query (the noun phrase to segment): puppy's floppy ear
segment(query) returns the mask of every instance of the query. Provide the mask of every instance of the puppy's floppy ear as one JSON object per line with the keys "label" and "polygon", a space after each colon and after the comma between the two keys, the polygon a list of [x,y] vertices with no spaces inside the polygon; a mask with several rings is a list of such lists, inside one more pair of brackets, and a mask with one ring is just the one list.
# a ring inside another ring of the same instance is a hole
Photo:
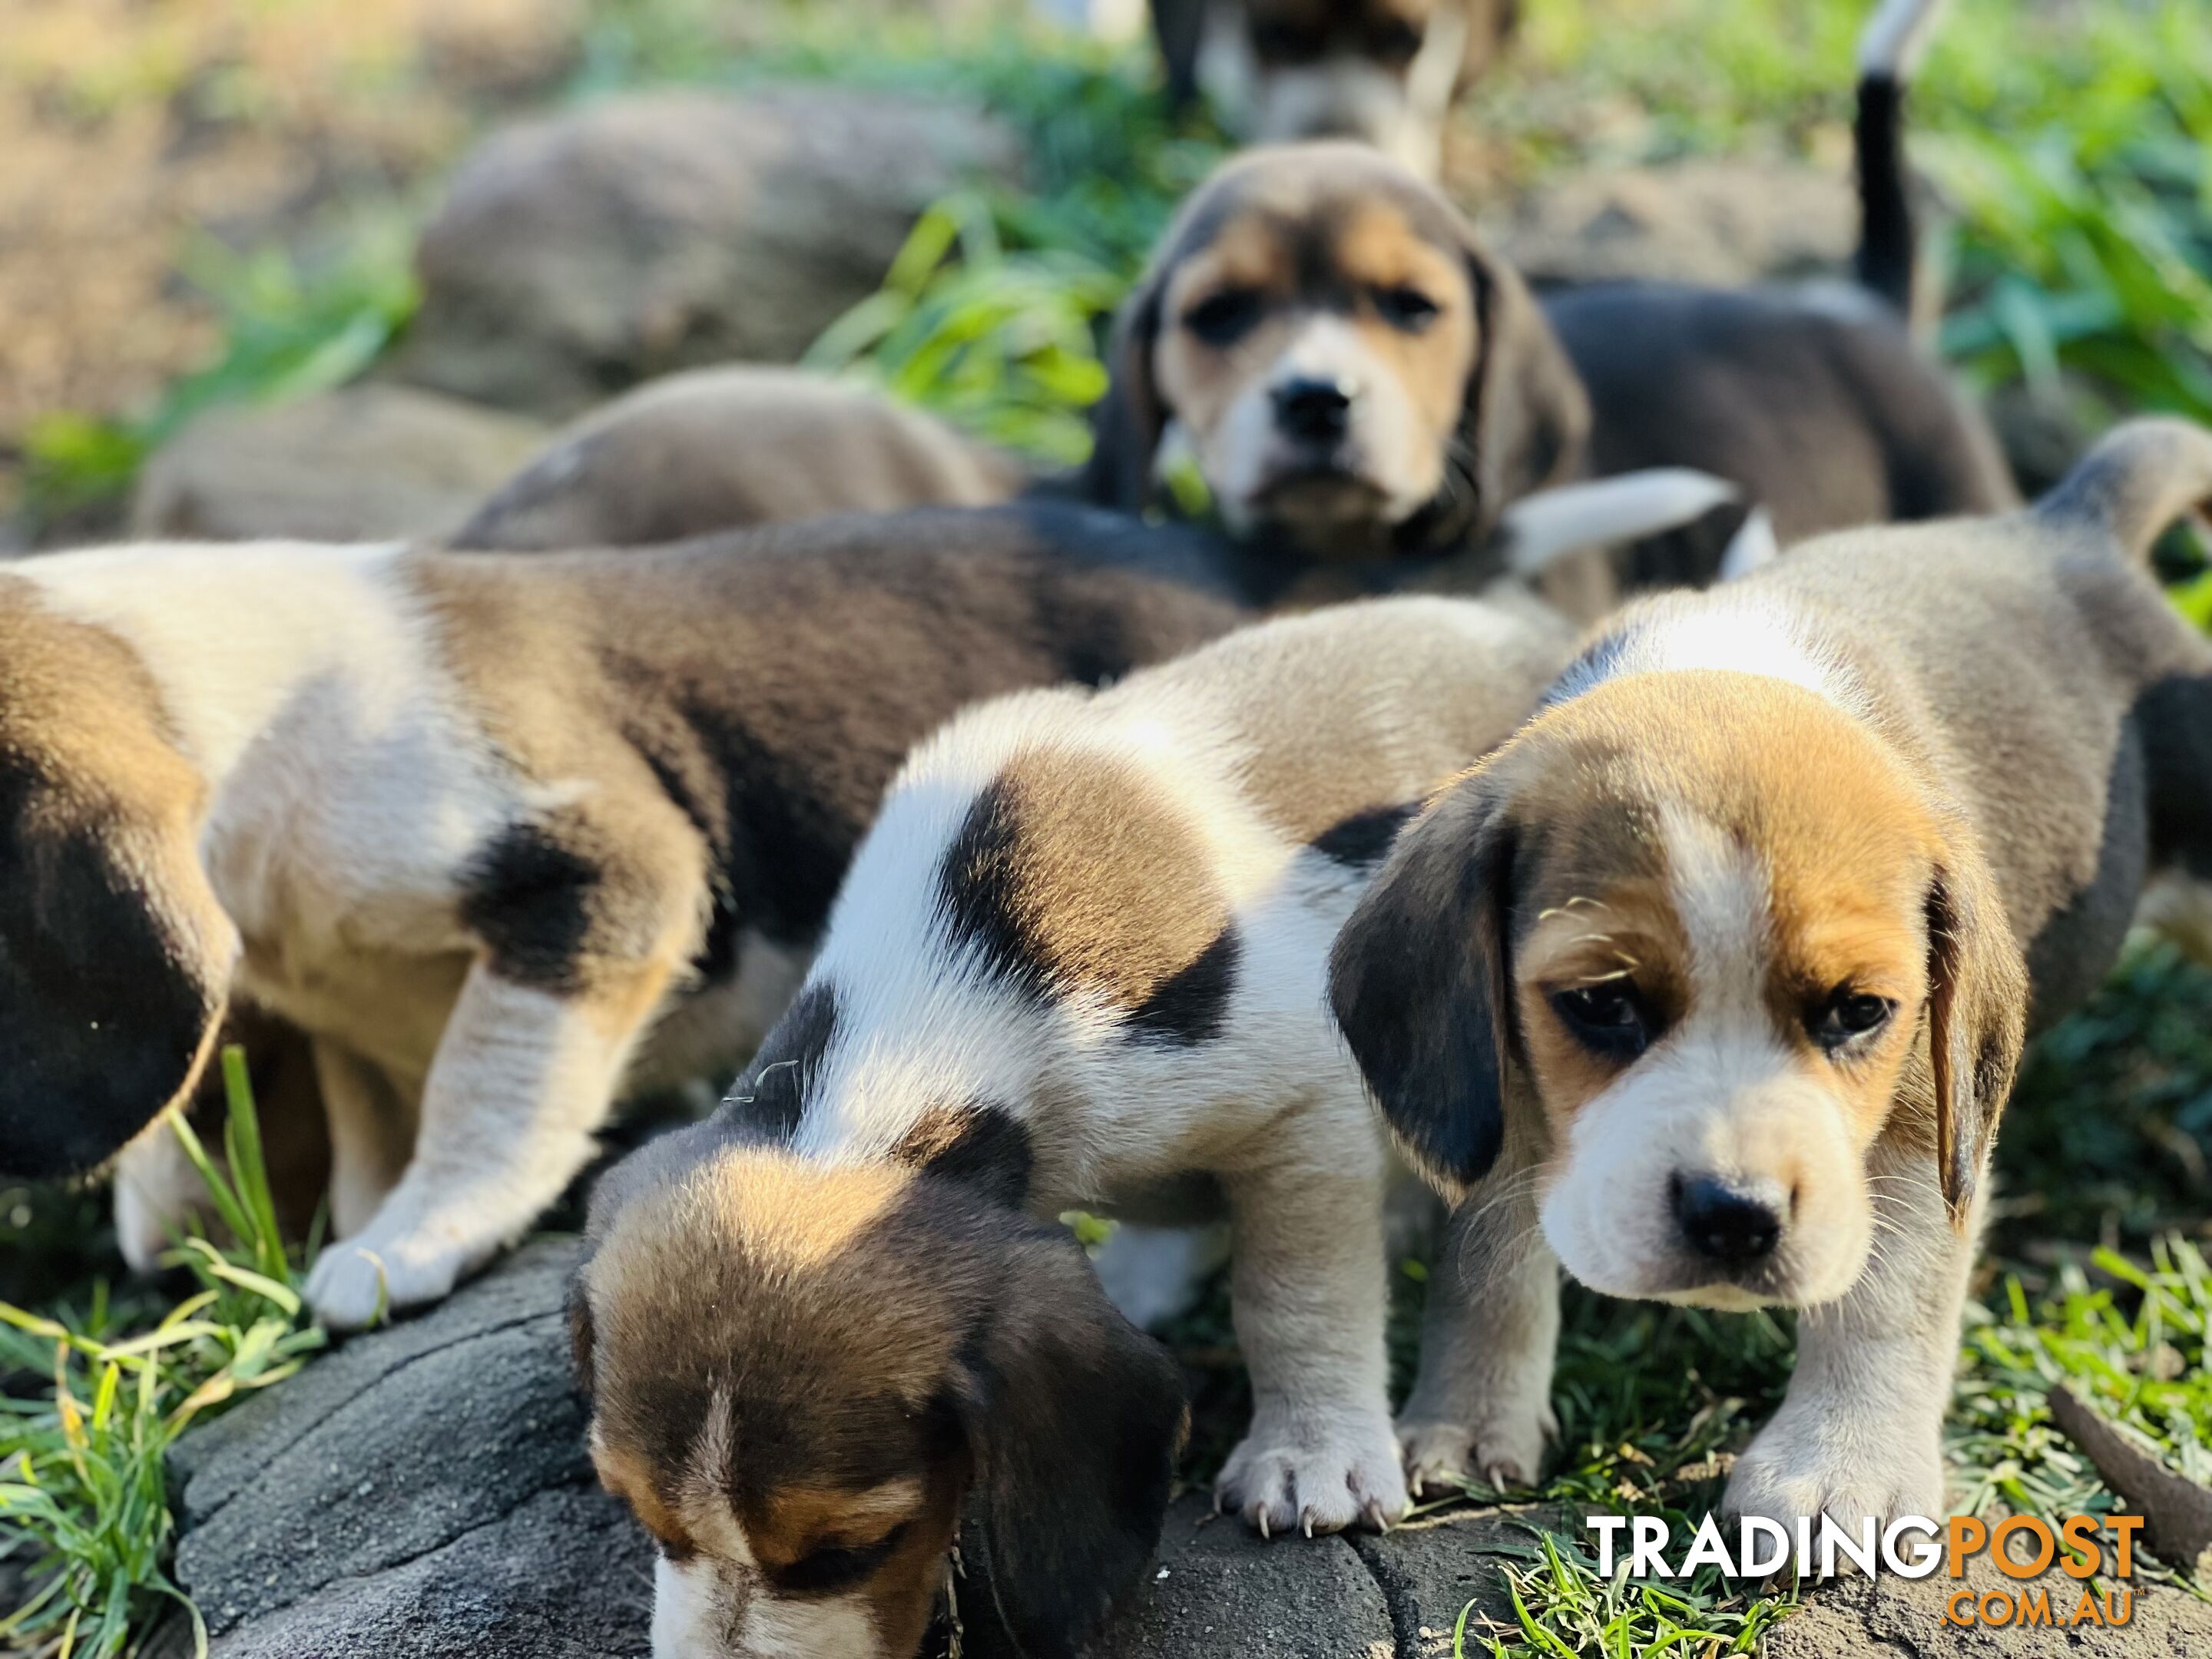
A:
{"label": "puppy's floppy ear", "polygon": [[1452,786],[1406,830],[1333,946],[1329,994],[1336,1018],[1395,1139],[1418,1169],[1438,1188],[1456,1197],[1491,1169],[1504,1140],[1504,1069],[1510,1049],[1510,924],[1516,838],[1499,785],[1477,773]]}
{"label": "puppy's floppy ear", "polygon": [[1464,247],[1479,325],[1478,356],[1466,391],[1460,435],[1476,471],[1478,532],[1487,532],[1510,502],[1581,474],[1592,419],[1587,391],[1567,353],[1519,274],[1467,234]]}
{"label": "puppy's floppy ear", "polygon": [[1939,867],[1926,902],[1929,963],[1929,1025],[1936,1115],[1937,1157],[1942,1194],[1955,1224],[1968,1214],[2024,1045],[2029,980],[1994,880],[1978,850],[1955,837]]}
{"label": "puppy's floppy ear", "polygon": [[1127,299],[1117,318],[1108,354],[1109,386],[1093,411],[1094,449],[1080,476],[1080,493],[1085,500],[1127,513],[1141,514],[1152,499],[1154,465],[1167,418],[1154,376],[1153,360],[1160,329],[1166,276],[1172,262],[1163,261]]}
{"label": "puppy's floppy ear", "polygon": [[595,1381],[594,1364],[596,1340],[595,1325],[589,1304],[586,1265],[580,1265],[568,1279],[563,1309],[570,1341],[572,1362],[577,1389],[587,1399],[592,1395]]}
{"label": "puppy's floppy ear", "polygon": [[1006,1632],[1026,1659],[1072,1659],[1139,1577],[1156,1548],[1187,1421],[1179,1371],[1165,1349],[1135,1329],[1110,1304],[1080,1248],[1062,1231],[1026,1228],[1012,1246],[988,1327],[971,1346],[959,1410],[977,1470],[974,1489],[988,1545],[988,1577]]}
{"label": "puppy's floppy ear", "polygon": [[185,811],[158,821],[108,801],[79,798],[33,760],[15,760],[0,775],[0,1166],[12,1176],[42,1180],[87,1171],[102,1164],[193,1085],[214,1044],[237,941],[202,872]]}

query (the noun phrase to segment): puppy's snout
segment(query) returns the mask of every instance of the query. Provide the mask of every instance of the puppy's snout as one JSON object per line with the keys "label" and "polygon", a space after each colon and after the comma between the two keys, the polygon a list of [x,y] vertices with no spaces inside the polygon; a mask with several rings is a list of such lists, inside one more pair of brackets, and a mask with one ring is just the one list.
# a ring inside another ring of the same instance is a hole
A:
{"label": "puppy's snout", "polygon": [[1318,447],[1340,443],[1348,433],[1353,398],[1350,388],[1339,380],[1304,377],[1275,386],[1271,392],[1277,424],[1286,435],[1301,443]]}
{"label": "puppy's snout", "polygon": [[1779,1243],[1785,1220],[1779,1208],[1762,1194],[1708,1175],[1676,1176],[1672,1182],[1673,1208],[1678,1224],[1691,1249],[1698,1255],[1731,1269],[1758,1264],[1771,1255]]}

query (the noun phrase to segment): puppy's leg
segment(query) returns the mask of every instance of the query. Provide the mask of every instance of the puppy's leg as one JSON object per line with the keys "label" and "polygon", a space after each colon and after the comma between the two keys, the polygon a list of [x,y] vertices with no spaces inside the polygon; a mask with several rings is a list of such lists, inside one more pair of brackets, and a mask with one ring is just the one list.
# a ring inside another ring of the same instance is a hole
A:
{"label": "puppy's leg", "polygon": [[1430,1485],[1450,1489],[1472,1478],[1500,1488],[1534,1485],[1545,1445],[1559,1431],[1549,1398],[1559,1327],[1558,1262],[1540,1237],[1532,1176],[1523,1170],[1494,1174],[1472,1192],[1451,1218],[1443,1251],[1431,1278],[1418,1379],[1400,1419],[1398,1431],[1410,1483],[1417,1497]]}
{"label": "puppy's leg", "polygon": [[322,1037],[313,1044],[315,1070],[328,1124],[331,1153],[330,1194],[331,1230],[336,1238],[349,1239],[363,1230],[402,1178],[413,1148],[420,1099],[408,1097],[383,1070],[343,1045]]}
{"label": "puppy's leg", "polygon": [[113,1175],[112,1212],[119,1250],[134,1273],[150,1275],[160,1268],[160,1257],[185,1230],[185,1224],[208,1206],[210,1196],[204,1182],[185,1154],[169,1112],[163,1113],[119,1153]]}
{"label": "puppy's leg", "polygon": [[1387,1298],[1382,1233],[1382,1154],[1362,1103],[1330,1102],[1282,1123],[1271,1136],[1270,1162],[1231,1174],[1224,1182],[1232,1213],[1232,1315],[1255,1395],[1252,1425],[1218,1478],[1217,1498],[1266,1533],[1337,1531],[1352,1524],[1386,1525],[1404,1513],[1407,1497],[1389,1414],[1384,1333]]}
{"label": "puppy's leg", "polygon": [[325,1250],[309,1279],[308,1295],[320,1317],[334,1327],[362,1327],[380,1310],[435,1301],[525,1231],[587,1161],[630,1049],[672,977],[672,961],[663,960],[615,976],[599,975],[587,990],[563,994],[517,984],[481,960],[469,973],[426,1082],[415,1155],[396,1188],[357,1235]]}
{"label": "puppy's leg", "polygon": [[1838,1301],[1800,1311],[1796,1367],[1780,1410],[1738,1460],[1728,1485],[1724,1505],[1731,1514],[1762,1516],[1784,1524],[1827,1513],[1856,1535],[1866,1518],[1943,1516],[1944,1478],[1939,1433],[1951,1390],[1967,1276],[1982,1217],[1978,1204],[1963,1232],[1951,1226],[1926,1152],[1902,1155],[1884,1141],[1870,1160],[1878,1238],[1874,1256],[1855,1286]]}

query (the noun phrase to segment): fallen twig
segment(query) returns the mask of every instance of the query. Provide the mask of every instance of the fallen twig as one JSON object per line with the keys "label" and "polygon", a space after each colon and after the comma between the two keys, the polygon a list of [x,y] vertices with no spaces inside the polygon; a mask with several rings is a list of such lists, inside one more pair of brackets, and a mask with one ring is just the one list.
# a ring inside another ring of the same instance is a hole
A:
{"label": "fallen twig", "polygon": [[2169,1470],[2156,1456],[2130,1443],[2115,1427],[2063,1385],[2052,1388],[2048,1400],[2053,1421],[2088,1458],[2106,1483],[2143,1518],[2142,1541],[2160,1560],[2203,1578],[2212,1577],[2212,1491]]}

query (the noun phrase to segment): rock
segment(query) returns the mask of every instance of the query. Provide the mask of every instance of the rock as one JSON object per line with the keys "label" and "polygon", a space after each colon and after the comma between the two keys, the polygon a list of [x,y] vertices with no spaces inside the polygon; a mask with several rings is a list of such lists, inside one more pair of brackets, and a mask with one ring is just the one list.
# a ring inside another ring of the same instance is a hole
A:
{"label": "rock", "polygon": [[[212,1659],[640,1659],[648,1652],[653,1551],[622,1507],[598,1490],[583,1446],[585,1413],[571,1386],[562,1307],[576,1244],[542,1239],[423,1316],[361,1338],[183,1440],[174,1455],[182,1530],[174,1574],[209,1620]],[[1229,1652],[1285,1659],[1445,1659],[1462,1607],[1511,1625],[1498,1565],[1529,1547],[1516,1519],[1492,1510],[1427,1517],[1380,1537],[1259,1540],[1193,1494],[1170,1510],[1153,1574],[1087,1659],[1212,1659]],[[1925,1659],[2049,1659],[2084,1651],[2143,1659],[2183,1659],[2212,1650],[2212,1605],[2137,1578],[2133,1621],[2111,1632],[1964,1628],[1942,1622],[1949,1579],[1850,1578],[1820,1589],[1768,1638],[1768,1659],[1836,1659],[1910,1651]],[[991,1602],[971,1546],[963,1601],[972,1659],[990,1659],[1006,1645],[977,1617]],[[2045,1581],[2063,1615],[2079,1597],[2069,1579]],[[191,1650],[172,1627],[157,1650],[167,1659]],[[1984,1560],[1965,1583],[1978,1589],[1998,1583]]]}
{"label": "rock", "polygon": [[217,410],[198,418],[154,457],[138,480],[129,529],[136,537],[228,540],[276,537],[339,541],[381,539],[449,532],[495,484],[544,442],[544,428],[533,422],[407,387],[368,384],[276,405]]}
{"label": "rock", "polygon": [[945,423],[871,392],[799,370],[737,367],[681,373],[650,382],[573,425],[490,496],[453,538],[460,547],[526,550],[634,545],[842,511],[883,512],[930,504],[978,506],[1010,500],[1026,483],[1026,471],[1016,459],[971,441]]}
{"label": "rock", "polygon": [[1662,166],[1600,170],[1576,174],[1480,221],[1485,235],[1499,252],[1538,285],[1626,280],[1662,280],[1724,285],[1846,274],[1858,234],[1858,207],[1849,175],[1796,163],[1698,159]]}
{"label": "rock", "polygon": [[683,91],[614,99],[500,132],[462,164],[417,250],[424,301],[396,364],[401,378],[483,402],[568,416],[644,378],[679,368],[728,361],[793,362],[836,317],[874,290],[922,208],[963,182],[1015,173],[1016,143],[1003,127],[958,106],[857,90],[811,87],[727,96]]}

